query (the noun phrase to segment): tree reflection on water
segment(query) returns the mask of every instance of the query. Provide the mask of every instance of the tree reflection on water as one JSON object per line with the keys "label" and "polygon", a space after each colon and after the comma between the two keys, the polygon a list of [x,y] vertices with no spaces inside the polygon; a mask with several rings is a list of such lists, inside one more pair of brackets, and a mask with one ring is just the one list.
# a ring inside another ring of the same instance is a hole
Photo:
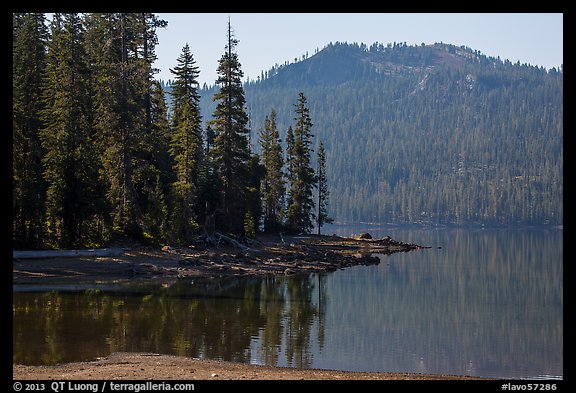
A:
{"label": "tree reflection on water", "polygon": [[118,351],[137,352],[152,352],[239,362],[250,362],[257,358],[262,364],[277,365],[284,345],[286,362],[297,367],[310,367],[312,358],[309,350],[313,325],[317,327],[317,341],[322,342],[323,327],[321,305],[326,296],[320,284],[324,277],[320,275],[303,276],[280,276],[183,280],[167,283],[134,283],[112,291],[93,289],[76,292],[57,291],[38,293],[14,293],[13,306],[13,363],[47,365],[67,362],[90,360]]}

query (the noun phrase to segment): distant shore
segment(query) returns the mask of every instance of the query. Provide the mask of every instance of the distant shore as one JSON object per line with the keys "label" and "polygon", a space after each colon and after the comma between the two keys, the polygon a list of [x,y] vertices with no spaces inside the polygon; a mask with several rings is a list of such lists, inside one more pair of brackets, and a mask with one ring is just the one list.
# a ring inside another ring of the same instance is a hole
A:
{"label": "distant shore", "polygon": [[370,372],[358,372],[315,369],[303,369],[255,365],[222,361],[200,359],[177,356],[146,353],[114,353],[107,357],[93,361],[72,363],[50,366],[35,366],[13,365],[13,379],[18,380],[167,380],[173,379],[178,380],[477,380],[482,378],[463,376],[408,373]]}

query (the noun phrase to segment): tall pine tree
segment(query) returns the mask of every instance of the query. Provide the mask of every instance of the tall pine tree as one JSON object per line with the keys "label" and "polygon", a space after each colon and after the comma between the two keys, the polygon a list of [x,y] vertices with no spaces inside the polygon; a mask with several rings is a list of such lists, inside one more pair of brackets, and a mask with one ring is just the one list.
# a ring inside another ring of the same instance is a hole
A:
{"label": "tall pine tree", "polygon": [[199,174],[199,170],[203,152],[201,118],[199,107],[198,83],[197,79],[199,72],[189,48],[186,43],[178,60],[178,65],[171,70],[175,77],[172,89],[173,114],[172,119],[172,138],[170,152],[174,161],[174,170],[176,174],[176,180],[173,184],[175,201],[172,223],[175,233],[174,240],[181,242],[190,242],[192,231],[197,225],[195,214],[195,205],[197,201],[198,191],[197,187]]}
{"label": "tall pine tree", "polygon": [[328,208],[329,194],[326,170],[326,156],[324,146],[321,141],[318,148],[317,163],[317,185],[318,199],[317,206],[318,210],[316,220],[317,218],[317,234],[321,235],[321,228],[324,224],[333,222],[332,218],[328,216]]}
{"label": "tall pine tree", "polygon": [[259,141],[262,151],[262,163],[265,169],[265,175],[261,187],[265,231],[270,232],[280,229],[283,221],[283,214],[285,198],[285,181],[283,171],[284,162],[282,154],[282,148],[276,121],[276,111],[272,109],[270,116],[266,115],[264,123],[264,127],[260,132]]}
{"label": "tall pine tree", "polygon": [[225,52],[219,61],[217,83],[220,87],[218,92],[214,95],[213,100],[218,102],[212,118],[209,124],[215,133],[214,148],[214,156],[222,184],[221,205],[225,220],[222,224],[229,230],[236,233],[243,233],[244,219],[247,210],[246,195],[249,178],[249,167],[248,163],[250,156],[248,141],[249,130],[247,126],[248,122],[248,116],[244,108],[245,100],[243,87],[241,79],[243,75],[235,48],[239,41],[233,37],[231,25],[229,20],[227,35],[228,39],[225,48]]}
{"label": "tall pine tree", "polygon": [[311,156],[312,150],[311,146],[313,134],[311,129],[313,125],[310,116],[306,98],[300,91],[297,103],[294,105],[295,109],[295,123],[293,129],[289,129],[289,133],[287,137],[287,148],[289,179],[289,193],[288,200],[287,221],[288,229],[294,233],[310,233],[313,227],[314,217],[314,210],[313,189],[316,185],[315,171],[311,166]]}

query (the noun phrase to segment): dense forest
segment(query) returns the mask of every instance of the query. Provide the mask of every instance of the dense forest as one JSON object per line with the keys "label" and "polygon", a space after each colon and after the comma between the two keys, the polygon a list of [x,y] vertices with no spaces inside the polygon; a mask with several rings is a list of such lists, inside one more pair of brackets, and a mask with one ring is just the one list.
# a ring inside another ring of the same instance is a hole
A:
{"label": "dense forest", "polygon": [[186,244],[192,237],[215,230],[248,237],[261,230],[309,232],[327,222],[361,222],[443,224],[526,225],[563,224],[563,70],[538,67],[490,57],[469,48],[440,43],[428,45],[332,43],[313,54],[271,68],[255,80],[245,82],[230,23],[215,85],[200,88],[196,79],[201,71],[195,64],[193,41],[175,59],[170,82],[155,80],[156,30],[168,24],[149,13],[54,14],[49,24],[43,13],[13,14],[13,239],[15,248],[96,246],[117,238]]}
{"label": "dense forest", "polygon": [[[303,92],[294,93],[289,111],[294,120],[289,143],[281,147],[273,108],[266,127],[260,131],[261,156],[252,151],[241,66],[236,49],[237,42],[229,21],[224,53],[218,63],[218,77],[212,99],[214,107],[208,120],[208,113],[201,111],[197,68],[190,45],[186,44],[175,61],[168,105],[163,87],[154,77],[155,48],[158,44],[156,29],[167,27],[167,22],[150,13],[127,13],[53,14],[48,24],[44,13],[13,14],[13,242],[15,248],[96,246],[118,239],[186,245],[199,237],[212,242],[216,231],[239,237],[254,237],[258,231],[310,232],[316,223],[319,227],[330,220],[327,214],[328,195],[325,157],[313,155],[314,137],[307,99]],[[316,202],[319,206],[317,222],[315,211]]]}
{"label": "dense forest", "polygon": [[[473,49],[441,43],[429,45],[409,46],[404,43],[372,44],[331,43],[313,55],[275,66],[245,86],[247,104],[253,127],[259,128],[270,105],[278,111],[278,128],[285,132],[291,121],[288,110],[297,91],[306,91],[317,137],[324,142],[331,196],[330,212],[337,222],[415,223],[441,225],[522,225],[563,224],[563,69],[538,67],[487,56]],[[210,109],[212,87],[201,90],[201,108]]]}

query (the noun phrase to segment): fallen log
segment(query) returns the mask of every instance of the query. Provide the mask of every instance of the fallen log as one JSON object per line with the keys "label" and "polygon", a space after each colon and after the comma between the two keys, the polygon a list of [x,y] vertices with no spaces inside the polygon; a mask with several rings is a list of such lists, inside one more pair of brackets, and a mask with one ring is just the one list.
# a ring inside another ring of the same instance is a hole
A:
{"label": "fallen log", "polygon": [[256,251],[249,247],[229,237],[219,233],[215,233],[218,237],[218,243],[219,245],[222,240],[224,240],[236,248],[237,248],[243,251]]}
{"label": "fallen log", "polygon": [[109,257],[122,255],[124,251],[122,248],[105,248],[101,249],[70,250],[29,250],[25,251],[13,250],[13,259],[32,259],[55,258],[89,257]]}
{"label": "fallen log", "polygon": [[214,232],[211,236],[206,235],[204,240],[206,244],[209,244],[219,248],[223,241],[244,252],[251,252],[256,253],[260,250],[249,247],[238,241],[232,238],[222,234],[218,232]]}

